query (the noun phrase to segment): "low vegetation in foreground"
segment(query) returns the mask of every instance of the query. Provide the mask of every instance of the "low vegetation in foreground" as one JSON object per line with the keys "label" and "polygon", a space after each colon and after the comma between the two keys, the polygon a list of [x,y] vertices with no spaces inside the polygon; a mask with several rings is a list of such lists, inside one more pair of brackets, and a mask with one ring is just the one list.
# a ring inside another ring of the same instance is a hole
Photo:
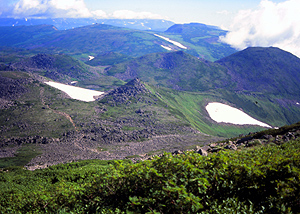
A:
{"label": "low vegetation in foreground", "polygon": [[43,169],[30,171],[17,167],[8,167],[0,171],[0,213],[7,213],[298,213],[300,209],[300,138],[291,141],[264,144],[235,151],[227,150],[214,153],[204,156],[194,152],[188,152],[178,155],[167,153],[149,160],[133,163],[129,160],[113,161],[89,160],[58,165]]}

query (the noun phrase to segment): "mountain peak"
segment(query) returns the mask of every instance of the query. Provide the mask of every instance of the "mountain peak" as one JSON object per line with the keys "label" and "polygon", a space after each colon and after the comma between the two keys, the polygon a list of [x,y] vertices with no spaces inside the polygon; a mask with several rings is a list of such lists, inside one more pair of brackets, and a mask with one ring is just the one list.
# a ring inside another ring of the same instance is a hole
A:
{"label": "mountain peak", "polygon": [[134,78],[134,79],[130,81],[126,84],[114,90],[110,93],[108,94],[113,95],[111,94],[116,95],[116,94],[120,95],[125,95],[129,97],[133,97],[137,95],[138,94],[144,93],[148,93],[149,91],[145,86],[140,80],[139,78]]}
{"label": "mountain peak", "polygon": [[234,81],[236,81],[238,90],[253,91],[257,91],[267,93],[298,95],[300,94],[300,89],[299,85],[300,77],[300,59],[290,53],[275,47],[251,47],[236,53],[217,61],[218,64],[227,67],[229,73]]}
{"label": "mountain peak", "polygon": [[139,95],[151,93],[140,80],[139,78],[136,78],[130,81],[126,84],[115,89],[110,92],[104,97],[107,102],[109,103],[113,103],[113,105],[116,105],[130,102],[129,100],[132,98],[137,98],[140,96]]}

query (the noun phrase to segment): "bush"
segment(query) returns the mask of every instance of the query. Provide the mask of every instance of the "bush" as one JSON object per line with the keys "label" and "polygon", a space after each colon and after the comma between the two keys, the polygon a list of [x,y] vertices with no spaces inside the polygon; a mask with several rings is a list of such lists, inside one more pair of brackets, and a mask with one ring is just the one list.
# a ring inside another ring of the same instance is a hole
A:
{"label": "bush", "polygon": [[300,208],[299,200],[300,196],[300,141],[291,141],[279,146],[268,146],[238,151],[223,151],[204,157],[196,153],[190,153],[173,156],[167,152],[160,158],[156,158],[134,164],[127,161],[111,161],[107,162],[89,161],[54,166],[44,170],[28,171],[19,168],[11,171],[0,171],[0,213],[7,213],[112,213],[245,213],[297,213]]}

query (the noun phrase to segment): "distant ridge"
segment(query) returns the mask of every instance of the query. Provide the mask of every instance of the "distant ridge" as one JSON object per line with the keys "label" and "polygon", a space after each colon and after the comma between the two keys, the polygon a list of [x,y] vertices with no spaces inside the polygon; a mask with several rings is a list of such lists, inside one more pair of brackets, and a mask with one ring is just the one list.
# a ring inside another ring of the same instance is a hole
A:
{"label": "distant ridge", "polygon": [[42,19],[27,18],[22,19],[6,18],[0,18],[0,26],[22,26],[39,25],[43,24],[52,25],[56,26],[59,30],[63,30],[81,27],[88,25],[97,24],[95,23],[111,25],[119,27],[125,27],[133,29],[144,30],[164,31],[174,24],[172,21],[157,19],[107,19],[85,18],[58,18],[50,19],[52,18]]}

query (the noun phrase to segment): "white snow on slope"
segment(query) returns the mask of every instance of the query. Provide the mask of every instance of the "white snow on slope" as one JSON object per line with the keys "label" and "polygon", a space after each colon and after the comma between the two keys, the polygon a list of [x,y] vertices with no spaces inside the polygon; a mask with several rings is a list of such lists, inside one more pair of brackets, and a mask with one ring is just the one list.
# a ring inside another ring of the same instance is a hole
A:
{"label": "white snow on slope", "polygon": [[239,125],[256,125],[264,127],[272,128],[271,126],[265,123],[259,121],[251,117],[242,111],[227,105],[220,103],[212,102],[214,103],[209,103],[206,107],[206,109],[210,117],[215,121],[219,123],[221,122],[234,124]]}
{"label": "white snow on slope", "polygon": [[96,57],[93,56],[89,56],[89,61],[90,61]]}
{"label": "white snow on slope", "polygon": [[154,35],[167,41],[179,47],[179,48],[186,49],[188,48],[186,47],[180,43],[172,40],[166,37],[156,34],[154,34]]}
{"label": "white snow on slope", "polygon": [[95,101],[95,100],[94,96],[98,96],[104,93],[104,92],[97,91],[83,88],[67,85],[61,83],[53,82],[49,81],[44,83],[60,90],[65,92],[66,93],[73,99],[84,101],[88,102]]}
{"label": "white snow on slope", "polygon": [[167,50],[171,51],[172,49],[172,48],[162,45],[161,46],[161,47]]}

